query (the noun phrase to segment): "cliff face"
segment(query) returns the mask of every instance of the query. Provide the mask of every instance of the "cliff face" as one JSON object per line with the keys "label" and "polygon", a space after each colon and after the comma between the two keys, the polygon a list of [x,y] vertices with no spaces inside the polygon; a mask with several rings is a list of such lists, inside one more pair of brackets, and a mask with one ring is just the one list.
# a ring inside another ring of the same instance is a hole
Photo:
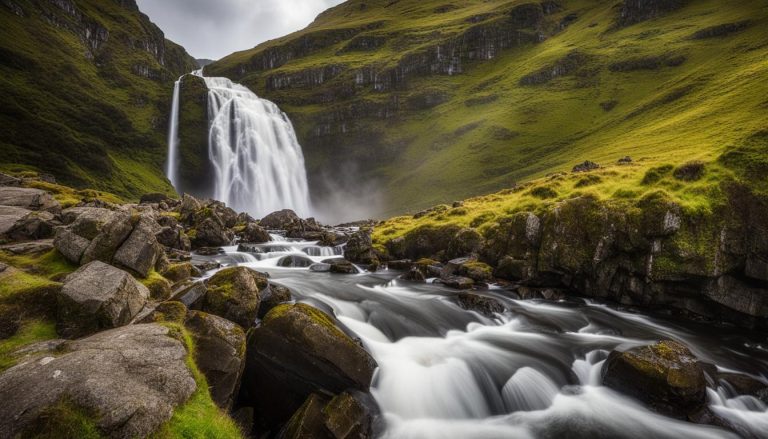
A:
{"label": "cliff face", "polygon": [[0,168],[32,169],[51,174],[67,184],[105,189],[127,197],[135,197],[149,191],[172,192],[163,174],[166,145],[167,116],[173,79],[195,68],[195,62],[183,48],[165,39],[163,32],[141,13],[133,0],[82,1],[62,0],[4,0],[0,5],[0,77],[0,92],[4,97],[4,105],[0,112],[0,124],[5,128],[0,135]]}
{"label": "cliff face", "polygon": [[[768,14],[754,1],[731,6],[708,0],[686,2],[677,0],[625,1],[616,5],[594,0],[532,1],[504,0],[455,2],[405,0],[393,2],[351,0],[321,14],[307,29],[227,57],[206,67],[206,75],[230,77],[280,105],[292,117],[305,151],[316,197],[322,198],[329,186],[359,186],[368,178],[389,196],[373,213],[384,215],[415,209],[509,186],[513,182],[555,171],[586,158],[612,160],[621,155],[641,156],[650,162],[679,161],[681,156],[713,156],[738,137],[716,121],[726,119],[743,127],[747,135],[760,129],[749,115],[765,114],[765,109],[745,91],[751,86],[728,87],[726,77],[744,75],[765,51],[758,41],[764,38]],[[751,24],[723,37],[700,40],[691,37],[697,31],[746,20]],[[718,95],[722,89],[741,110],[723,104]],[[731,53],[729,62],[713,61],[711,53]],[[667,117],[677,113],[674,125]],[[755,74],[765,79],[764,69]]]}

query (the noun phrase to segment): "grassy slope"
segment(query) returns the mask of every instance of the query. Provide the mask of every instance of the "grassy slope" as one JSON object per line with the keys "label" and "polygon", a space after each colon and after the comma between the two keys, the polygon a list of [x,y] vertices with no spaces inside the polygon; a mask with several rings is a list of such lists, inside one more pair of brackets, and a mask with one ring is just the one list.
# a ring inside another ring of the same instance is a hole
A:
{"label": "grassy slope", "polygon": [[[561,1],[566,9],[549,18],[556,21],[573,12],[579,18],[566,29],[541,43],[508,50],[492,61],[471,63],[462,75],[412,78],[406,90],[384,93],[358,88],[353,99],[379,101],[398,95],[402,100],[424,89],[444,91],[452,96],[449,101],[429,111],[411,111],[391,120],[366,119],[359,129],[384,133],[386,145],[408,144],[405,148],[393,148],[394,154],[369,172],[381,179],[390,198],[378,214],[388,215],[501,189],[517,182],[564,170],[585,159],[609,164],[628,154],[645,170],[663,163],[678,164],[691,159],[713,159],[728,146],[763,128],[768,112],[768,100],[761,91],[768,77],[768,9],[761,0],[725,4],[714,0],[699,0],[672,14],[614,31],[615,3],[590,0]],[[429,45],[435,31],[450,35],[467,27],[465,18],[522,1],[469,1],[464,8],[438,15],[433,9],[444,2],[432,1],[369,2],[366,10],[360,12],[358,2],[351,1],[322,15],[307,30],[228,57],[212,66],[209,72],[230,74],[283,106],[296,122],[311,169],[329,165],[328,150],[313,151],[310,133],[317,118],[330,106],[289,104],[318,91],[297,89],[268,92],[265,85],[267,75],[295,72],[325,64],[345,64],[351,69],[371,64],[394,65],[399,58]],[[383,27],[367,33],[388,36],[388,44],[374,52],[338,53],[349,41],[343,41],[266,73],[251,73],[239,78],[237,68],[255,54],[313,32],[374,22],[385,21]],[[591,57],[581,71],[592,72],[587,80],[574,76],[558,78],[542,86],[520,86],[520,78],[558,60],[576,48]],[[607,66],[628,59],[666,54],[684,55],[687,61],[680,66],[630,72],[612,72]],[[750,19],[752,24],[743,31],[721,38],[695,40],[688,38],[698,29]],[[516,138],[495,140],[491,134],[500,127],[516,133]],[[466,100],[489,95],[497,97],[493,102],[468,107]],[[322,87],[329,88],[350,80],[344,73]],[[618,101],[613,111],[605,111],[599,103]],[[473,124],[478,125],[462,135],[455,130]]]}
{"label": "grassy slope", "polygon": [[[76,7],[86,20],[97,23],[109,31],[108,40],[93,53],[93,59],[88,58],[86,45],[78,33],[82,24],[51,3],[31,0],[13,0],[24,12],[23,18],[0,6],[0,92],[5,97],[0,119],[0,168],[7,170],[32,169],[54,174],[66,184],[107,190],[131,199],[149,191],[174,192],[163,175],[167,110],[173,79],[194,67],[194,61],[181,47],[165,40],[164,66],[140,45],[145,41],[163,42],[162,33],[139,12],[120,6],[116,1],[79,0]],[[133,73],[134,66],[147,66],[156,75],[154,80]],[[65,25],[53,26],[43,15],[56,17]]]}

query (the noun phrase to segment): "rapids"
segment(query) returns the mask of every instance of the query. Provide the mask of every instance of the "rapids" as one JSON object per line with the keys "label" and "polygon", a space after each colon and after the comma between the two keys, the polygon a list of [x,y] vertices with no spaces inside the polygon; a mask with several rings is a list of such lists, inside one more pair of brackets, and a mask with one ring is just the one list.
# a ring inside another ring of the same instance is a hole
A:
{"label": "rapids", "polygon": [[[628,348],[662,339],[674,339],[687,345],[702,360],[716,365],[721,371],[738,371],[765,380],[768,376],[768,347],[742,332],[690,323],[673,323],[667,319],[623,311],[590,300],[575,300],[556,302],[511,300],[500,287],[478,292],[501,300],[509,311],[491,318],[460,308],[453,299],[457,292],[438,285],[409,283],[396,279],[400,273],[388,270],[350,275],[311,272],[306,268],[280,268],[277,260],[286,255],[300,255],[318,262],[329,256],[320,256],[316,243],[286,240],[275,234],[272,242],[255,246],[247,254],[230,247],[216,259],[224,265],[238,264],[271,274],[273,281],[291,289],[297,299],[334,311],[340,321],[359,336],[380,365],[371,389],[385,416],[387,427],[384,437],[393,439],[422,438],[726,438],[739,437],[725,430],[664,417],[646,409],[637,402],[601,385],[601,368],[609,352],[616,347]],[[768,407],[756,398],[737,394],[726,382],[709,382],[708,398],[710,409],[735,426],[743,437],[766,437],[768,433]],[[324,250],[339,255],[340,248]]]}

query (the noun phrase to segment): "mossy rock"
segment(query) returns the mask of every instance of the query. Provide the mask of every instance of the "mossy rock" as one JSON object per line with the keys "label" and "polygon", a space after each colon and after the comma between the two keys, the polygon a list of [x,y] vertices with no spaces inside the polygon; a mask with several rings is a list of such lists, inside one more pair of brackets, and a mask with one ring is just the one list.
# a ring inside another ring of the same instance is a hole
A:
{"label": "mossy rock", "polygon": [[188,279],[191,277],[195,270],[191,263],[187,262],[172,264],[164,271],[162,273],[163,276],[174,283],[177,283]]}
{"label": "mossy rock", "polygon": [[244,267],[230,267],[222,270],[215,274],[208,282],[208,290],[205,295],[202,308],[203,311],[228,319],[246,328],[253,326],[257,317],[261,298],[261,291],[269,285],[266,275]]}
{"label": "mossy rock", "polygon": [[182,323],[186,320],[188,309],[183,303],[175,301],[168,301],[158,304],[154,311],[147,316],[142,322],[145,323]]}
{"label": "mossy rock", "polygon": [[[350,389],[356,389],[364,392],[368,391],[376,364],[374,360],[359,343],[346,332],[335,318],[318,309],[303,303],[278,305],[265,316],[259,327],[253,329],[248,342],[248,365],[243,384],[245,393],[261,418],[261,422],[271,425],[284,423],[297,410],[311,394],[319,391],[337,393]],[[272,395],[268,400],[262,395]]]}
{"label": "mossy rock", "polygon": [[155,300],[166,300],[172,295],[172,285],[170,281],[156,272],[157,271],[153,271],[144,279],[139,280],[150,292],[150,297]]}
{"label": "mossy rock", "polygon": [[668,415],[690,414],[702,408],[706,402],[706,382],[703,371],[698,360],[686,346],[674,341],[664,340],[651,345],[630,349],[624,352],[612,351],[602,369],[604,385],[618,391],[639,399],[655,410]]}
{"label": "mossy rock", "polygon": [[358,392],[345,392],[330,399],[328,397],[313,393],[296,412],[282,430],[280,437],[287,439],[313,438],[342,439],[368,439],[376,437],[381,427],[379,408],[369,394]]}

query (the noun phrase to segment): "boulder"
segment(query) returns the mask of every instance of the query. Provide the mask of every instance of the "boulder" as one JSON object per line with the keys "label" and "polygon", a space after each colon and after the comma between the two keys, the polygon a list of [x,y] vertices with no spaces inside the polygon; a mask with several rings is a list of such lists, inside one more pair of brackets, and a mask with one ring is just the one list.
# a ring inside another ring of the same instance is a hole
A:
{"label": "boulder", "polygon": [[284,209],[284,210],[273,212],[263,218],[259,223],[260,226],[267,229],[276,230],[283,230],[288,231],[300,226],[302,220],[298,216],[295,212],[289,209]]}
{"label": "boulder", "polygon": [[194,197],[188,194],[184,194],[182,197],[181,203],[179,207],[180,218],[183,223],[189,224],[194,214],[202,208],[201,202]]}
{"label": "boulder", "polygon": [[600,165],[594,162],[588,160],[584,162],[574,166],[572,170],[572,172],[576,173],[577,172],[586,172],[601,168],[600,167]]}
{"label": "boulder", "polygon": [[[79,264],[85,264],[94,260],[110,263],[116,251],[129,235],[133,229],[133,224],[131,220],[131,214],[125,211],[114,211],[102,208],[85,208],[67,212],[68,219],[63,222],[71,221],[67,227],[59,228],[56,232],[54,243],[55,247],[71,262]],[[74,219],[70,217],[77,215]]]}
{"label": "boulder", "polygon": [[457,297],[457,302],[461,308],[468,310],[475,311],[485,315],[492,318],[495,314],[504,312],[505,308],[498,300],[485,296],[469,293],[460,293]]}
{"label": "boulder", "polygon": [[400,276],[401,279],[412,282],[423,283],[426,281],[426,277],[422,270],[418,269],[417,267],[413,267],[406,273]]}
{"label": "boulder", "polygon": [[129,273],[99,261],[94,261],[81,267],[66,278],[57,300],[58,304],[57,331],[64,337],[73,338],[104,329],[127,325],[143,309],[150,295],[149,290],[133,278]]}
{"label": "boulder", "polygon": [[696,357],[683,345],[674,341],[665,340],[652,345],[633,348],[623,352],[613,351],[602,368],[603,384],[613,389],[638,399],[657,411],[668,416],[679,417],[699,410],[706,404],[706,382],[703,370]]}
{"label": "boulder", "polygon": [[249,243],[255,243],[255,244],[268,242],[272,239],[269,234],[266,230],[255,223],[248,223],[245,228],[240,235],[242,241]]}
{"label": "boulder", "polygon": [[30,210],[41,211],[48,211],[52,213],[59,213],[61,210],[61,206],[53,197],[50,193],[39,189],[16,187],[0,186],[0,205],[7,206],[18,207]]}
{"label": "boulder", "polygon": [[195,360],[197,365],[206,377],[210,390],[211,397],[218,406],[225,410],[231,409],[239,390],[241,377],[245,367],[246,336],[242,328],[238,325],[224,318],[197,311],[189,311],[185,325],[190,332],[195,343]]}
{"label": "boulder", "polygon": [[230,267],[222,270],[215,274],[208,282],[207,286],[208,290],[205,295],[202,307],[203,311],[228,319],[247,329],[253,326],[257,318],[261,297],[260,292],[268,286],[267,277],[263,274],[245,267]]}
{"label": "boulder", "polygon": [[54,249],[53,243],[53,239],[44,239],[40,240],[9,244],[0,246],[0,250],[15,255],[37,255],[49,252]]}
{"label": "boulder", "polygon": [[305,402],[290,419],[281,432],[280,437],[287,439],[312,438],[319,439],[368,439],[377,437],[381,429],[380,412],[377,404],[370,394],[355,391],[345,392],[330,399],[315,393],[309,396]]}
{"label": "boulder", "polygon": [[47,413],[66,401],[83,412],[92,414],[95,425],[103,436],[114,438],[147,437],[170,419],[175,408],[187,401],[196,388],[196,383],[187,365],[187,352],[183,343],[173,336],[169,329],[159,324],[129,326],[99,333],[84,339],[52,343],[50,349],[43,348],[16,366],[0,374],[0,400],[5,401],[0,406],[0,437],[6,438],[30,435],[46,421]]}
{"label": "boulder", "polygon": [[[304,402],[311,394],[316,392],[337,394],[353,388],[367,393],[376,365],[374,360],[358,342],[341,330],[336,319],[306,304],[282,304],[272,309],[265,317],[259,327],[255,328],[248,342],[248,364],[244,381],[245,396],[254,404],[262,422],[273,425],[279,425],[286,421]],[[271,395],[270,399],[262,396]]]}
{"label": "boulder", "polygon": [[413,264],[413,261],[412,261],[408,259],[402,259],[404,260],[400,260],[388,261],[387,265],[389,269],[398,270],[409,270]]}
{"label": "boulder", "polygon": [[468,255],[478,254],[482,250],[484,241],[483,237],[476,230],[469,228],[466,228],[459,230],[449,242],[446,252],[446,258],[456,258]]}
{"label": "boulder", "polygon": [[361,229],[353,234],[349,239],[345,248],[344,255],[345,259],[355,263],[368,264],[372,264],[379,261],[373,248],[371,233],[370,229]]}
{"label": "boulder", "polygon": [[258,317],[263,319],[269,311],[278,305],[293,301],[292,295],[289,289],[283,286],[275,284],[270,284],[266,289],[262,291]]}
{"label": "boulder", "polygon": [[344,259],[340,259],[342,260],[322,261],[325,263],[330,263],[330,272],[340,274],[358,274],[358,269],[350,262]]}
{"label": "boulder", "polygon": [[207,292],[207,287],[202,281],[186,281],[174,286],[171,297],[171,300],[179,302],[190,308],[202,305],[204,299]]}
{"label": "boulder", "polygon": [[193,275],[200,275],[199,271],[189,262],[183,262],[181,263],[171,264],[166,270],[161,273],[163,276],[174,283],[182,282],[189,279]]}
{"label": "boulder", "polygon": [[193,248],[204,247],[214,247],[230,245],[234,237],[231,232],[227,230],[223,222],[218,218],[213,216],[204,219],[195,225],[194,233],[190,235]]}
{"label": "boulder", "polygon": [[54,231],[54,227],[60,224],[52,213],[45,211],[33,211],[21,218],[9,229],[5,232],[5,236],[14,241],[35,240],[49,238],[53,237]]}
{"label": "boulder", "polygon": [[18,178],[2,173],[0,173],[0,186],[17,187],[21,185],[22,184],[22,180]]}
{"label": "boulder", "polygon": [[331,270],[331,264],[327,263],[321,263],[316,263],[310,266],[309,270],[313,272],[330,272]]}
{"label": "boulder", "polygon": [[4,235],[14,227],[16,223],[26,217],[31,211],[27,209],[19,207],[0,205],[0,235]]}
{"label": "boulder", "polygon": [[115,264],[129,269],[143,277],[147,276],[156,263],[163,251],[155,236],[160,230],[159,224],[147,216],[142,216],[127,239],[120,247],[114,255],[113,260]]}
{"label": "boulder", "polygon": [[191,241],[184,231],[183,227],[176,225],[171,226],[163,226],[156,235],[156,238],[159,243],[169,248],[185,251],[189,251],[191,248]]}
{"label": "boulder", "polygon": [[463,290],[470,289],[474,286],[474,281],[470,278],[459,276],[447,276],[449,277],[440,278],[438,281],[447,287],[455,289]]}

